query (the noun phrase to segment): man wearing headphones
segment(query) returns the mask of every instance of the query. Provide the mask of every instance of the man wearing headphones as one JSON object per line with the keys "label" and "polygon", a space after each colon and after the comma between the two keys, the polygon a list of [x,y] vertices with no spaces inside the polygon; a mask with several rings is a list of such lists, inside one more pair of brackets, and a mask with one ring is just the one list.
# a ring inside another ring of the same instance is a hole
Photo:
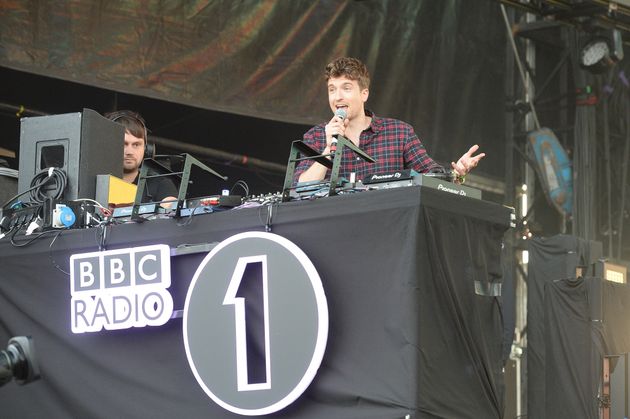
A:
{"label": "man wearing headphones", "polygon": [[[132,111],[125,110],[108,113],[105,116],[109,119],[118,123],[125,127],[123,164],[123,180],[129,183],[137,184],[140,172],[140,167],[144,159],[153,157],[153,152],[148,152],[147,135],[146,125],[143,118],[137,113]],[[170,203],[166,201],[177,201],[178,190],[172,180],[167,177],[160,177],[148,179],[145,190],[143,191],[142,202],[158,202],[165,201],[160,205],[165,208],[171,208],[174,202]]]}

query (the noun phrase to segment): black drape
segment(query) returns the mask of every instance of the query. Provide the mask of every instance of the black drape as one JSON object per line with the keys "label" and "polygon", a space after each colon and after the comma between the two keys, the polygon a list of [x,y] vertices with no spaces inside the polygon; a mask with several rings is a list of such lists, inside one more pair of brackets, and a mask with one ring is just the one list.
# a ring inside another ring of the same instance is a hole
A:
{"label": "black drape", "polygon": [[[502,325],[499,298],[475,293],[475,283],[499,284],[501,237],[509,225],[509,210],[501,206],[420,187],[412,187],[273,206],[272,231],[294,242],[310,257],[321,276],[329,305],[330,327],[325,357],[313,383],[295,403],[270,417],[287,418],[415,418],[500,418],[502,413]],[[237,417],[212,402],[198,386],[187,364],[182,341],[181,319],[175,319],[160,327],[75,335],[70,332],[69,279],[60,269],[67,270],[68,257],[73,253],[96,250],[96,230],[78,230],[55,233],[24,248],[12,247],[5,238],[0,243],[0,343],[15,335],[33,335],[44,379],[21,388],[11,383],[0,390],[3,417],[37,418],[42,417],[139,417],[199,417],[228,418]],[[175,247],[184,244],[220,241],[240,231],[262,230],[268,208],[262,207],[197,216],[186,222],[168,219],[109,227],[107,249],[162,243]],[[172,292],[175,309],[182,309],[189,281],[205,254],[193,254],[172,257]]]}
{"label": "black drape", "polygon": [[[551,281],[545,287],[544,315],[545,319],[544,338],[545,342],[544,399],[544,414],[541,418],[567,419],[574,418],[595,419],[599,418],[597,392],[601,371],[601,353],[595,344],[596,334],[592,328],[596,328],[597,324],[591,324],[591,317],[587,283],[583,278]],[[532,385],[530,380],[530,390]]]}
{"label": "black drape", "polygon": [[629,317],[630,313],[630,290],[628,285],[614,283],[598,278],[576,276],[576,267],[585,267],[583,274],[592,274],[594,262],[601,263],[602,247],[600,243],[588,241],[569,236],[561,235],[546,239],[531,240],[528,286],[528,416],[540,418],[599,418],[598,394],[602,371],[602,358],[607,355],[618,355],[630,351]]}

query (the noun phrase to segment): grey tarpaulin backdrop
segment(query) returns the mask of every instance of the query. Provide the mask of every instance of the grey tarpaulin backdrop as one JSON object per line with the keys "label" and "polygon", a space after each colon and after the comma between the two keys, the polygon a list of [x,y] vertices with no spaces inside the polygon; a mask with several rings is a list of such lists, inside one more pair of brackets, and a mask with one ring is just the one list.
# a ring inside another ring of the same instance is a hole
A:
{"label": "grey tarpaulin backdrop", "polygon": [[[503,415],[502,326],[500,298],[475,294],[475,283],[490,285],[501,281],[501,240],[509,224],[509,209],[498,205],[420,187],[411,187],[279,205],[274,208],[272,231],[294,242],[310,257],[322,279],[330,314],[330,332],[324,360],[312,384],[294,404],[271,417],[285,418],[386,419],[401,418],[498,419]],[[185,358],[181,318],[160,327],[75,335],[70,332],[69,278],[54,265],[67,269],[69,254],[96,250],[96,230],[63,231],[53,244],[54,233],[25,248],[14,248],[5,238],[0,244],[0,343],[13,335],[30,334],[34,337],[44,379],[20,388],[12,383],[0,389],[0,416],[26,418],[196,417],[237,418],[211,401],[196,383]],[[263,230],[266,208],[252,208],[194,217],[190,223],[162,220],[110,227],[107,249],[164,243],[174,247],[182,244],[220,241],[240,231]],[[173,257],[172,292],[176,309],[182,308],[188,284],[204,253]]]}
{"label": "grey tarpaulin backdrop", "polygon": [[[450,162],[477,142],[489,153],[481,170],[498,177],[503,176],[505,26],[502,21],[498,2],[490,0],[415,0],[411,1],[351,0],[276,0],[120,1],[95,2],[86,0],[61,1],[17,1],[0,3],[0,66],[124,92],[220,111],[297,123],[314,124],[330,118],[322,75],[325,64],[335,57],[346,55],[357,56],[366,62],[374,77],[368,106],[379,115],[399,118],[412,123],[436,160]],[[250,138],[229,138],[242,144],[242,153],[255,156],[265,133],[253,133]]]}

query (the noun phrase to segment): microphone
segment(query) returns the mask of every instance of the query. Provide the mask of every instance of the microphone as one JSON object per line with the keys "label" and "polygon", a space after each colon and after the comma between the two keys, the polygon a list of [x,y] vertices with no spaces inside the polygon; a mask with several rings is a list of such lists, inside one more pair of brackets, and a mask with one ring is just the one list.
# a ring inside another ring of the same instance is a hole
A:
{"label": "microphone", "polygon": [[[333,155],[335,154],[337,147],[338,136],[339,135],[335,134],[331,142],[330,149],[330,154]],[[335,115],[343,121],[347,117],[347,113],[345,108],[340,108],[336,110]]]}

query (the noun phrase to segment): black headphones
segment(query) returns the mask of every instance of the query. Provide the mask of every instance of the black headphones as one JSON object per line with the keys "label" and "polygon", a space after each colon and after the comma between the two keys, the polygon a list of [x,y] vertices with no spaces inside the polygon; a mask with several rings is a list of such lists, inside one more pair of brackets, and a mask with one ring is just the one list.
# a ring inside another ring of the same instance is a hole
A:
{"label": "black headphones", "polygon": [[148,131],[144,120],[141,115],[136,112],[128,110],[122,110],[105,114],[105,117],[115,122],[121,119],[126,119],[134,121],[142,127],[144,136],[144,145],[145,145],[143,158],[154,158],[156,153],[156,149],[154,144],[148,141]]}

